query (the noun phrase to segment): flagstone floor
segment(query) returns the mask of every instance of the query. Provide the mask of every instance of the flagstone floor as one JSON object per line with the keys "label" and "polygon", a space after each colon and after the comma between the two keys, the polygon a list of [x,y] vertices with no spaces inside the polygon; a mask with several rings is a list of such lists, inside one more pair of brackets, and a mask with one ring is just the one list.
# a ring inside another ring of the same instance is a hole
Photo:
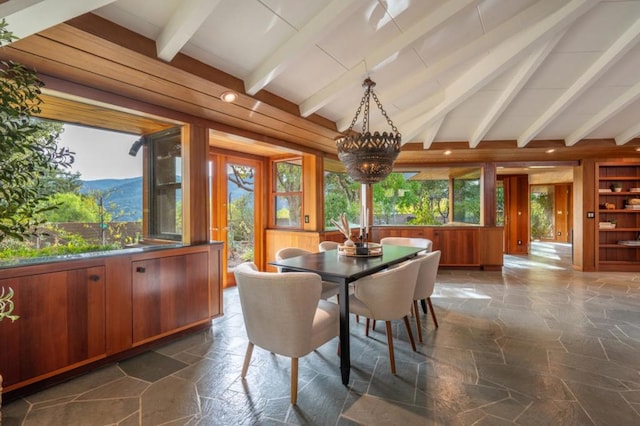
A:
{"label": "flagstone floor", "polygon": [[349,386],[341,385],[336,339],[300,360],[299,405],[289,405],[289,360],[256,348],[246,381],[239,378],[246,342],[236,289],[225,290],[225,316],[213,321],[212,327],[131,359],[105,367],[65,383],[2,406],[2,425],[317,425],[640,425],[640,273],[583,273],[571,270],[569,245],[535,243],[530,256],[506,256],[503,272],[440,270],[433,302],[440,326],[437,330],[429,317],[420,315],[425,339],[412,353],[402,322],[394,323],[397,375],[391,375],[383,326],[365,337],[363,325],[351,321],[352,372]]}

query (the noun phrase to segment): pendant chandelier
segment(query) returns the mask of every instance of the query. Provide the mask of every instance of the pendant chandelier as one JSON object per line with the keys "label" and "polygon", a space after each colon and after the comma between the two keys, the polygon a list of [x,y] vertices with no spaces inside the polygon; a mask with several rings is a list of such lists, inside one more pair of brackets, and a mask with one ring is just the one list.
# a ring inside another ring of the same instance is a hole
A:
{"label": "pendant chandelier", "polygon": [[[385,111],[373,90],[376,83],[367,77],[362,84],[365,92],[351,124],[347,131],[341,136],[336,139],[337,150],[340,161],[345,165],[347,173],[354,181],[364,184],[371,184],[381,181],[391,173],[394,162],[400,151],[401,135]],[[372,96],[378,108],[390,127],[392,131],[380,133],[376,131],[372,134],[369,130],[369,122],[370,100]],[[354,132],[353,128],[364,106],[364,111],[362,129],[361,133]]]}

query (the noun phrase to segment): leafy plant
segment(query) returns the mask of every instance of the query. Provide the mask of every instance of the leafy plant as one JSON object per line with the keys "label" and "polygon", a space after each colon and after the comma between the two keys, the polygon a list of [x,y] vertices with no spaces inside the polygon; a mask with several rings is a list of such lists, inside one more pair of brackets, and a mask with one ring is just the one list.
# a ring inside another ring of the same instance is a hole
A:
{"label": "leafy plant", "polygon": [[8,288],[8,291],[5,295],[5,289],[3,286],[0,290],[0,321],[6,318],[11,320],[12,322],[18,319],[19,316],[12,314],[14,308],[14,304],[12,300],[14,293],[11,287]]}
{"label": "leafy plant", "polygon": [[[22,240],[34,233],[34,227],[43,221],[38,215],[54,207],[43,203],[52,193],[53,189],[41,184],[45,176],[69,166],[74,162],[73,153],[66,148],[58,148],[57,143],[59,131],[48,123],[33,117],[40,113],[42,83],[35,71],[15,62],[0,60],[0,242],[9,237]],[[16,39],[7,28],[7,23],[3,19],[0,23],[0,48]]]}

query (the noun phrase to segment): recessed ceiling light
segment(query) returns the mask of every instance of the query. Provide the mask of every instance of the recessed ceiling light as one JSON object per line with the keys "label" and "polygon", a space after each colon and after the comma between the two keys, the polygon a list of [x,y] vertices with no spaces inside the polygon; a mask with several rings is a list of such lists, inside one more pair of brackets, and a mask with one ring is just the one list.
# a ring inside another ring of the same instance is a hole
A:
{"label": "recessed ceiling light", "polygon": [[545,152],[549,154],[555,152],[555,149],[553,148],[549,148],[551,149],[547,149]]}
{"label": "recessed ceiling light", "polygon": [[224,91],[220,96],[221,100],[228,103],[234,102],[237,98],[237,94],[235,92],[231,91]]}
{"label": "recessed ceiling light", "polygon": [[449,155],[453,152],[451,150],[447,150],[442,153],[445,155]]}
{"label": "recessed ceiling light", "polygon": [[636,147],[635,150],[640,152],[640,147]]}

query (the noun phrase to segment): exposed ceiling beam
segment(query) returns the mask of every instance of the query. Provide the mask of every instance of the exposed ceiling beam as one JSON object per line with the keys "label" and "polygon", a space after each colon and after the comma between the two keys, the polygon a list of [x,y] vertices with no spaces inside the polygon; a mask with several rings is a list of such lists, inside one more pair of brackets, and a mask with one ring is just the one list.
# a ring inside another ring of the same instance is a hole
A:
{"label": "exposed ceiling beam", "polygon": [[356,9],[364,4],[363,0],[334,0],[318,13],[306,24],[290,38],[273,52],[267,56],[266,60],[257,67],[245,81],[245,90],[250,95],[254,95],[284,71],[291,62],[333,30],[336,26],[344,24],[344,20],[350,17]]}
{"label": "exposed ceiling beam", "polygon": [[437,121],[432,124],[424,131],[422,135],[423,145],[423,149],[428,150],[434,141],[437,134],[444,121],[444,117]]}
{"label": "exposed ceiling beam", "polygon": [[156,40],[156,46],[157,56],[164,61],[170,62],[174,57],[191,38],[217,6],[221,0],[183,0],[162,30]]}
{"label": "exposed ceiling beam", "polygon": [[533,45],[549,38],[568,27],[573,21],[597,4],[597,1],[589,0],[572,0],[542,20],[535,23],[514,36],[506,40],[472,66],[445,89],[445,100],[436,108],[429,108],[425,100],[411,109],[404,112],[399,120],[403,134],[408,133],[412,137],[422,128],[429,123],[439,119],[477,92],[482,87],[509,68],[527,52]]}
{"label": "exposed ceiling beam", "polygon": [[[480,53],[487,52],[521,32],[529,23],[536,22],[558,9],[558,3],[554,0],[543,0],[526,9],[497,27],[459,49],[457,49],[443,59],[416,73],[399,81],[391,87],[385,87],[380,90],[381,97],[388,101],[392,101],[420,86],[436,80],[454,67],[478,57]],[[337,127],[339,131],[344,131],[351,122],[350,118],[346,117],[337,121]]]}
{"label": "exposed ceiling beam", "polygon": [[79,1],[57,0],[43,0],[39,1],[10,1],[0,5],[0,17],[5,18],[7,23],[7,28],[16,36],[21,39],[37,33],[46,29],[114,2],[116,0],[87,0]]}
{"label": "exposed ceiling beam", "polygon": [[469,141],[470,148],[476,148],[489,130],[503,113],[529,79],[542,63],[558,42],[562,37],[566,31],[563,31],[540,46],[521,63],[503,91],[489,109],[472,135]]}
{"label": "exposed ceiling beam", "polygon": [[378,48],[358,64],[311,96],[300,104],[300,112],[302,116],[306,117],[317,111],[342,93],[344,89],[359,82],[365,73],[379,65],[396,53],[409,46],[421,37],[425,35],[477,0],[450,0],[436,10],[412,26],[407,30]]}
{"label": "exposed ceiling beam", "polygon": [[623,145],[635,138],[640,136],[640,123],[639,123],[626,130],[620,134],[615,137],[615,141],[616,145]]}
{"label": "exposed ceiling beam", "polygon": [[557,117],[588,88],[598,80],[605,72],[640,40],[640,19],[637,19],[590,67],[539,117],[518,139],[518,146],[523,147],[542,131],[547,125]]}
{"label": "exposed ceiling beam", "polygon": [[635,101],[640,98],[640,83],[637,83],[612,102],[606,106],[589,120],[569,135],[565,140],[565,144],[568,146],[572,146],[619,112]]}

